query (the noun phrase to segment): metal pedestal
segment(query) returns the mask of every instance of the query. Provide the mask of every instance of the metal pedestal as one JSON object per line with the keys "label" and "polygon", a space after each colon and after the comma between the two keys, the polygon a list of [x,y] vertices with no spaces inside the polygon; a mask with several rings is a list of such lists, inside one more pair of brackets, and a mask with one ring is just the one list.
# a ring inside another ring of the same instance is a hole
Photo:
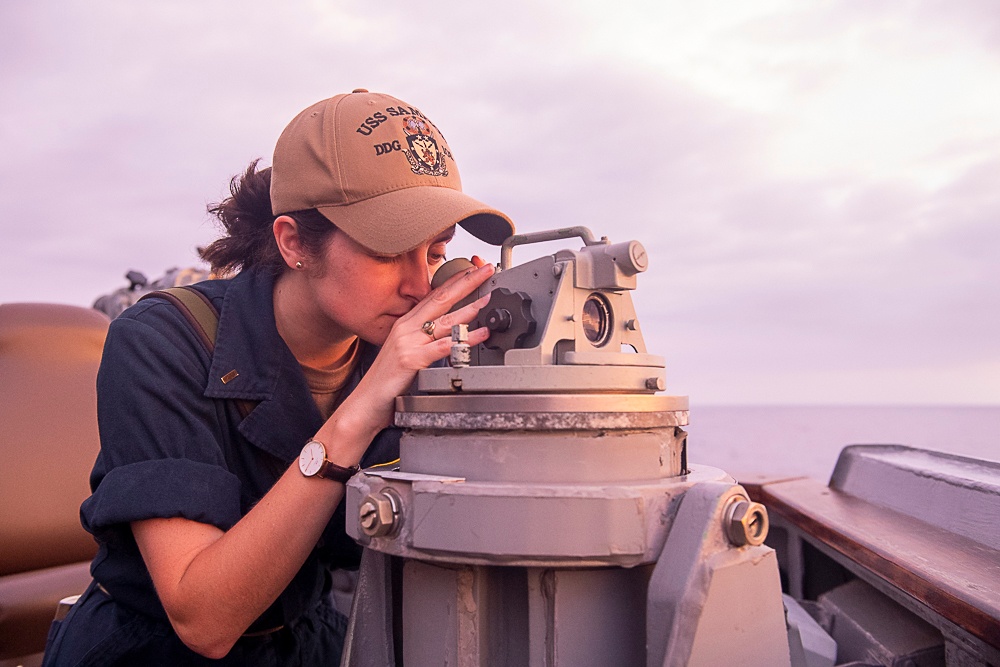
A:
{"label": "metal pedestal", "polygon": [[[397,424],[406,427],[398,471],[363,471],[348,484],[348,532],[369,549],[352,620],[352,634],[343,664],[355,667],[403,663],[407,667],[439,665],[534,667],[606,667],[610,665],[788,665],[788,653],[776,560],[772,550],[761,545],[767,515],[750,506],[743,490],[723,471],[706,467],[685,467],[687,400],[679,397],[619,394],[457,395],[402,397],[397,403]],[[389,582],[393,559],[403,562],[394,587]]]}

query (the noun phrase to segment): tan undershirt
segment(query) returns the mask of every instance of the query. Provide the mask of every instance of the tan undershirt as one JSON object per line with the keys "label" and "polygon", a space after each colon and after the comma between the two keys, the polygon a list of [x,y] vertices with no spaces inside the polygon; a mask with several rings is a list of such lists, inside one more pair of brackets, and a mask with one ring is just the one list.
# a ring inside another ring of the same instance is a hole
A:
{"label": "tan undershirt", "polygon": [[304,365],[300,365],[313,398],[323,418],[327,420],[333,412],[341,392],[346,384],[355,366],[359,344],[359,338],[355,340],[341,357],[326,367],[316,368]]}

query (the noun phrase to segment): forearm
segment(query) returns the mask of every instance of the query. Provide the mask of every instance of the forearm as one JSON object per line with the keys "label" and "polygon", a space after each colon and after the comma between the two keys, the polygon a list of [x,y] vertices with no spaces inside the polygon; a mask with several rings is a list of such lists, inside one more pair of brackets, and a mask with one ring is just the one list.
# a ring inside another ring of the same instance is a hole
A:
{"label": "forearm", "polygon": [[163,605],[176,632],[183,642],[197,652],[210,657],[223,657],[255,619],[274,602],[303,564],[343,495],[343,486],[325,479],[305,479],[293,465],[252,510],[227,532],[185,519],[154,519],[133,523],[133,530]]}
{"label": "forearm", "polygon": [[[344,494],[344,485],[327,479],[303,477],[294,463],[253,508],[227,532],[185,519],[155,519],[134,523],[133,530],[160,597],[175,630],[184,643],[197,652],[210,657],[223,657],[255,619],[267,609],[287,586],[310,554]],[[352,465],[361,459],[375,425],[353,430],[345,423],[332,422],[325,426],[316,436],[336,445],[335,451],[346,458],[342,465]]]}

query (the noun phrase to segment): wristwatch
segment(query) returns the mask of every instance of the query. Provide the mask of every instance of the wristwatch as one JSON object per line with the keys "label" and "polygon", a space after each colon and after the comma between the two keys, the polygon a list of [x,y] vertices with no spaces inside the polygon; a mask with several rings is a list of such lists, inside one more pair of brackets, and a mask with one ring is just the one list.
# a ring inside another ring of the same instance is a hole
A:
{"label": "wristwatch", "polygon": [[345,484],[349,481],[351,477],[360,471],[360,466],[356,465],[348,468],[337,465],[327,459],[325,445],[317,440],[309,440],[301,451],[299,458],[299,470],[306,477],[317,477],[333,480]]}

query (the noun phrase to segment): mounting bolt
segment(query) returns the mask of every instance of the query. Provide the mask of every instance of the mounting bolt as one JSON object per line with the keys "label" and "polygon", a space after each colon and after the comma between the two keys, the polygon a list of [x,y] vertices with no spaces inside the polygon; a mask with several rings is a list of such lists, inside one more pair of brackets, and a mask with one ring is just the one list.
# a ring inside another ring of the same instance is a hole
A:
{"label": "mounting bolt", "polygon": [[757,546],[763,543],[768,533],[769,523],[766,509],[761,503],[752,502],[741,496],[737,496],[730,500],[723,514],[723,528],[730,542],[736,546]]}
{"label": "mounting bolt", "polygon": [[370,537],[375,537],[389,535],[396,529],[401,508],[401,501],[396,492],[388,487],[378,492],[369,494],[362,502],[359,509],[359,523],[363,532]]}

